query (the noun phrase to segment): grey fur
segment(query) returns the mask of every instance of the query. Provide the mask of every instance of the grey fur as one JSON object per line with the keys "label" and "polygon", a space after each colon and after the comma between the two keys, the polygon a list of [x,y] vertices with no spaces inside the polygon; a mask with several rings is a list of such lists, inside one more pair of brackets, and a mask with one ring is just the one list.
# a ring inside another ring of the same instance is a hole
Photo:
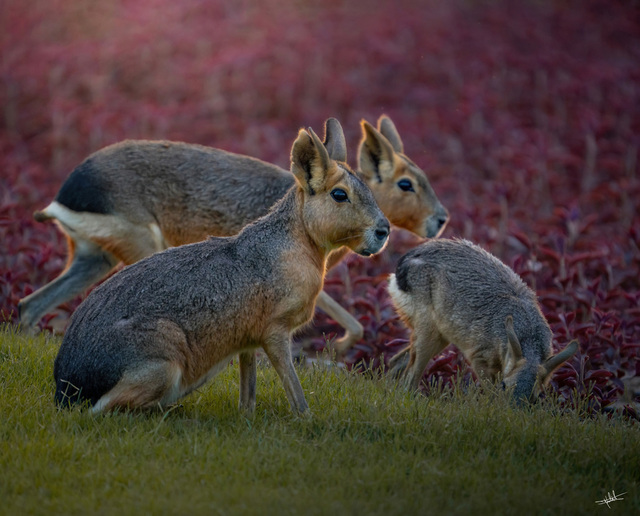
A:
{"label": "grey fur", "polygon": [[[407,386],[416,390],[429,360],[452,342],[460,349],[478,374],[494,380],[501,373],[507,386],[515,386],[514,395],[517,400],[531,399],[534,394],[536,382],[542,383],[550,377],[550,373],[577,350],[577,344],[570,343],[560,361],[552,361],[552,332],[539,307],[535,294],[514,271],[488,252],[466,240],[433,240],[423,244],[405,254],[398,263],[396,273],[390,277],[389,291],[399,313],[412,329],[409,364],[405,373]],[[396,373],[402,374],[408,358],[402,354],[394,361]]]}
{"label": "grey fur", "polygon": [[[120,261],[129,264],[167,247],[200,241],[210,236],[227,236],[236,234],[249,223],[264,215],[296,183],[290,172],[272,164],[254,158],[200,145],[167,141],[126,140],[99,150],[88,157],[69,175],[56,197],[56,201],[73,212],[108,215],[123,225],[128,236],[123,236],[120,244],[99,246],[76,227],[57,214],[49,214],[51,206],[33,215],[39,221],[54,219],[75,242],[70,258],[70,267],[57,279],[19,301],[20,323],[26,328],[33,328],[43,316],[60,304],[71,299],[108,275]],[[326,121],[325,139],[340,162],[347,158],[342,128],[336,119]],[[163,240],[155,242],[148,228],[156,225]],[[100,264],[89,271],[85,263]],[[106,230],[111,221],[105,220],[101,224]]]}
{"label": "grey fur", "polygon": [[[291,188],[267,215],[248,225],[237,236],[212,238],[203,242],[172,248],[146,258],[122,270],[93,291],[74,313],[55,362],[56,402],[64,406],[88,400],[96,411],[107,410],[115,406],[138,407],[166,406],[198,387],[235,355],[240,354],[240,406],[250,412],[255,405],[255,348],[262,346],[281,378],[292,408],[299,412],[306,411],[307,405],[291,360],[290,333],[312,316],[315,297],[320,293],[327,254],[339,244],[330,239],[356,234],[350,248],[362,254],[372,254],[384,248],[389,225],[366,185],[342,165],[332,161],[314,133],[301,131],[292,150],[292,170],[299,184]],[[330,196],[327,178],[349,191],[351,203],[337,204]],[[316,193],[312,196],[302,190],[307,181],[315,181]]]}
{"label": "grey fur", "polygon": [[[256,159],[208,147],[177,142],[140,140],[122,142],[105,148],[93,154],[74,170],[63,184],[55,201],[34,215],[37,221],[54,220],[68,237],[69,267],[55,280],[22,299],[18,305],[22,328],[33,330],[42,316],[107,276],[120,261],[127,265],[168,247],[203,241],[209,236],[227,236],[235,234],[248,223],[262,216],[295,182],[288,171]],[[360,143],[360,158],[376,152],[381,145],[390,151],[376,158],[381,170],[372,171],[367,167],[371,160],[361,159],[362,176],[373,189],[378,203],[393,224],[425,237],[436,238],[445,228],[449,215],[433,191],[425,173],[403,155],[395,155],[392,146],[380,132],[384,130],[402,148],[401,140],[389,118],[383,115],[378,122],[379,131],[362,120],[362,127],[368,137]],[[333,341],[338,357],[363,337],[363,326],[325,292],[321,292],[316,304],[345,329],[344,337]],[[346,162],[347,150],[342,126],[335,118],[326,120],[324,145],[330,157],[339,162]],[[415,182],[415,191],[403,192],[396,183],[400,177]],[[329,268],[346,255],[346,248],[333,252],[328,264]],[[381,172],[386,179],[380,183],[374,177]]]}

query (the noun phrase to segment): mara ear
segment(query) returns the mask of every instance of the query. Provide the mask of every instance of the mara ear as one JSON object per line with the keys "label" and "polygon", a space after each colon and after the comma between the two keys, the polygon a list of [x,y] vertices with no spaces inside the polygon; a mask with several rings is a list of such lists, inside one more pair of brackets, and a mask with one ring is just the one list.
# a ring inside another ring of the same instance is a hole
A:
{"label": "mara ear", "polygon": [[561,351],[547,359],[542,366],[543,373],[542,378],[543,380],[553,373],[553,371],[559,367],[563,363],[574,355],[578,349],[578,340],[573,340]]}
{"label": "mara ear", "polygon": [[510,314],[505,321],[505,327],[507,335],[508,343],[508,349],[512,356],[515,362],[522,359],[523,355],[522,351],[521,346],[515,332],[513,324],[513,318]]}
{"label": "mara ear", "polygon": [[316,191],[321,189],[324,184],[331,159],[324,145],[312,129],[299,129],[298,136],[292,147],[291,154],[291,171],[299,184],[310,195],[315,195]]}
{"label": "mara ear", "polygon": [[347,161],[347,148],[344,133],[341,125],[337,119],[333,118],[328,118],[325,123],[325,137],[323,143],[330,157],[336,161],[345,162]]}
{"label": "mara ear", "polygon": [[381,134],[390,142],[394,150],[398,153],[403,153],[403,144],[399,134],[394,124],[390,118],[386,115],[382,115],[378,120],[378,129]]}
{"label": "mara ear", "polygon": [[[378,182],[382,183],[384,175],[389,173],[388,171],[393,169],[393,160],[394,150],[392,145],[389,140],[370,124],[364,120],[361,121],[362,135],[362,139],[359,147],[358,168],[367,179],[377,178]],[[387,167],[381,166],[384,162],[388,162],[391,166]]]}

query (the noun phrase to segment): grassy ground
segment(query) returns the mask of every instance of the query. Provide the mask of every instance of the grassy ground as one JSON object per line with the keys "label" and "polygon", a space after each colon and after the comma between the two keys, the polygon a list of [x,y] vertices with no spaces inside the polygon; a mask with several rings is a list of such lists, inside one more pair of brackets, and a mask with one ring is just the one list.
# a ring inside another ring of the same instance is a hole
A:
{"label": "grassy ground", "polygon": [[313,414],[309,419],[292,417],[279,381],[270,366],[259,368],[257,414],[249,421],[237,411],[237,368],[231,366],[204,388],[185,399],[183,405],[164,413],[139,414],[123,413],[95,417],[79,410],[58,412],[53,404],[52,366],[60,339],[43,335],[30,339],[5,326],[0,332],[0,514],[426,514],[430,513],[455,514],[574,514],[609,510],[595,504],[613,490],[625,499],[611,504],[612,515],[640,513],[640,427],[622,420],[584,419],[576,413],[559,413],[550,405],[521,410],[509,408],[500,394],[463,393],[415,398],[395,390],[385,380],[373,380],[334,368],[300,370],[300,377]]}

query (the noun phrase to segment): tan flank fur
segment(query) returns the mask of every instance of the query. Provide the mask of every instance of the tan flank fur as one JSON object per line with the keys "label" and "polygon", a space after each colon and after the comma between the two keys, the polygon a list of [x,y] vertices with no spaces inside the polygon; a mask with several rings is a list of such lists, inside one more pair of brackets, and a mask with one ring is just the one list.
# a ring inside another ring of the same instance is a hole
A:
{"label": "tan flank fur", "polygon": [[255,348],[262,347],[281,380],[293,411],[303,413],[308,407],[291,359],[290,338],[293,330],[310,320],[323,283],[329,252],[343,245],[366,257],[383,250],[391,227],[376,203],[370,189],[342,162],[332,159],[331,155],[347,155],[342,141],[328,147],[310,130],[300,130],[291,152],[291,171],[296,182],[265,216],[246,226],[236,237],[213,237],[198,243],[171,248],[152,255],[121,270],[93,291],[73,314],[54,366],[57,404],[66,406],[87,401],[95,412],[121,408],[167,407],[204,383],[222,369],[235,354],[240,356],[240,408],[252,413],[255,405],[256,373]]}
{"label": "tan flank fur", "polygon": [[411,342],[407,352],[402,352],[392,359],[392,370],[396,376],[402,376],[406,387],[412,390],[417,389],[429,361],[451,342],[460,349],[477,374],[495,381],[500,375],[506,388],[513,388],[515,398],[519,401],[536,399],[543,385],[548,382],[553,371],[578,351],[577,341],[573,341],[563,350],[554,356],[552,345],[552,333],[539,307],[535,294],[514,271],[488,252],[465,240],[447,240],[441,239],[424,243],[405,254],[399,262],[395,274],[390,275],[389,292],[399,314],[412,331]]}
{"label": "tan flank fur", "polygon": [[[70,174],[52,203],[34,215],[37,221],[52,219],[68,237],[68,266],[58,278],[20,301],[20,321],[25,328],[33,328],[45,314],[81,293],[108,275],[119,262],[130,264],[165,248],[201,241],[208,236],[228,236],[236,234],[247,224],[266,214],[269,209],[294,183],[294,177],[288,171],[256,159],[208,147],[167,141],[126,141],[103,148],[91,155]],[[373,190],[375,198],[392,223],[424,237],[437,237],[446,225],[448,214],[435,195],[424,172],[404,155],[401,139],[392,121],[383,115],[376,128],[362,120],[363,137],[359,150],[359,165],[362,177]],[[359,322],[326,293],[322,292],[316,304],[347,330],[345,336],[336,343],[342,352],[363,337],[363,329]],[[342,128],[335,119],[329,119],[325,129],[325,145],[330,153],[346,148]],[[337,262],[347,253],[345,248],[330,256],[329,267]],[[346,161],[346,154],[333,156],[340,161]]]}

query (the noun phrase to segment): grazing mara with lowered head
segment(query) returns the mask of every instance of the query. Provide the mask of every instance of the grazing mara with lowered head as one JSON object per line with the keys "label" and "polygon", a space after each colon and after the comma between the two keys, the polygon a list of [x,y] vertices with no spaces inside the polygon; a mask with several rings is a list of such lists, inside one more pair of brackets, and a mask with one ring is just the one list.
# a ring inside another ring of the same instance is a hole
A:
{"label": "grazing mara with lowered head", "polygon": [[458,347],[478,375],[494,380],[500,375],[506,388],[513,388],[516,401],[531,400],[537,397],[541,388],[550,378],[552,372],[578,351],[577,341],[573,341],[562,351],[554,355],[551,330],[539,307],[535,294],[514,271],[488,252],[465,240],[435,240],[424,243],[405,254],[399,262],[395,274],[390,275],[389,292],[399,314],[412,331],[411,340],[408,350],[399,353],[392,361],[392,371],[398,376],[402,375],[407,388],[417,390],[430,358],[440,353],[450,342]]}

